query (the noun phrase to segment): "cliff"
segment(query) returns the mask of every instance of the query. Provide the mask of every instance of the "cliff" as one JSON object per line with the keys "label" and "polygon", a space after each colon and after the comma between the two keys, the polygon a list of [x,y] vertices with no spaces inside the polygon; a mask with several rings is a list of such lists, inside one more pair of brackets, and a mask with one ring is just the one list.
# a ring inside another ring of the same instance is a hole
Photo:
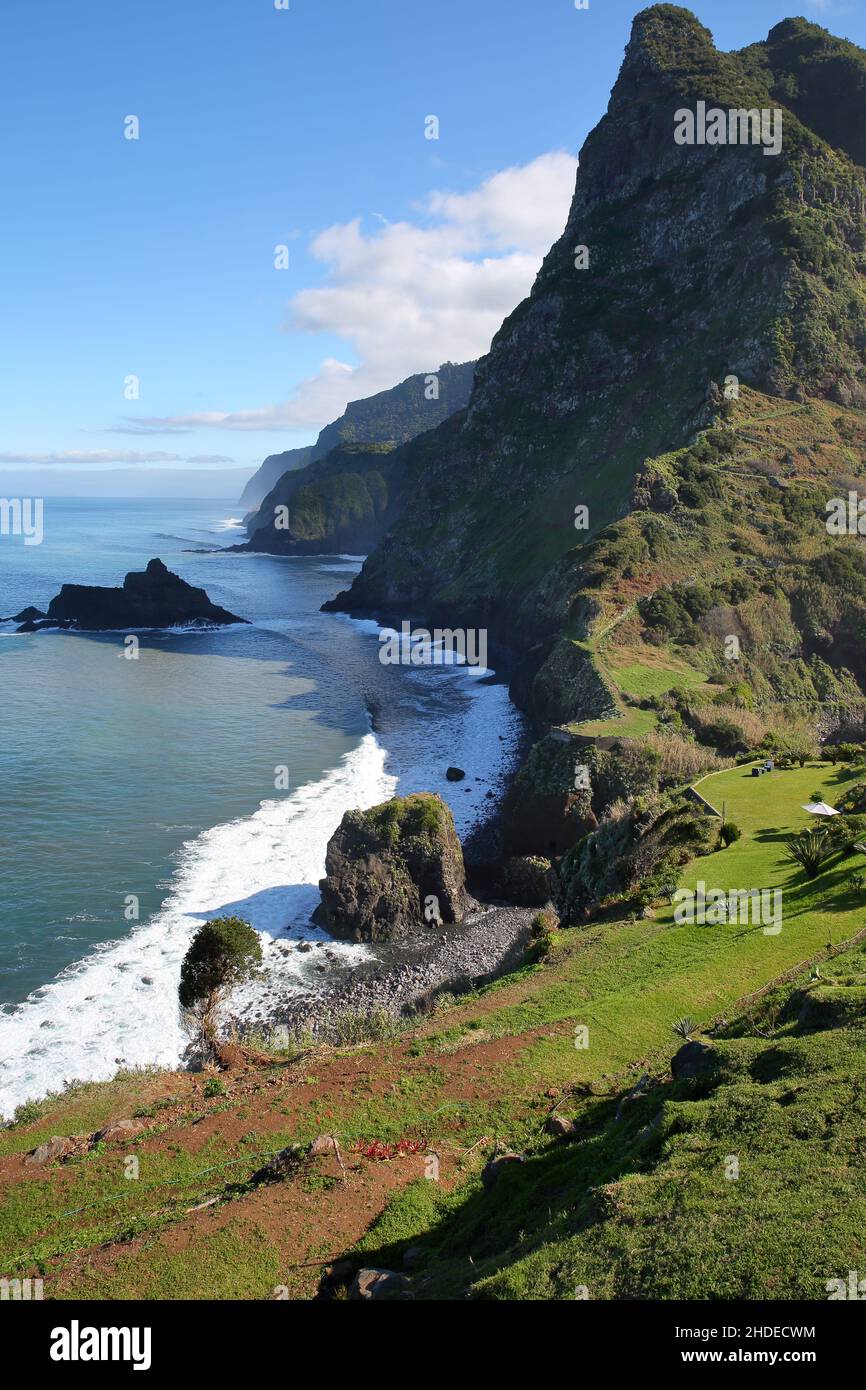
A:
{"label": "cliff", "polygon": [[[766,488],[760,469],[787,469],[786,482],[817,481],[816,449],[832,441],[834,476],[863,474],[860,415],[866,402],[864,259],[864,78],[866,54],[801,19],[778,24],[766,41],[736,53],[719,53],[706,29],[685,9],[661,4],[638,14],[606,114],[584,143],[567,227],[544,261],[531,293],[506,320],[478,367],[467,411],[403,450],[401,475],[412,478],[412,506],[399,514],[352,586],[333,607],[446,618],[492,629],[518,666],[514,691],[527,704],[535,691],[539,725],[609,716],[612,691],[592,648],[604,622],[616,621],[648,589],[640,572],[647,545],[628,561],[617,543],[618,523],[635,516],[635,483],[648,461],[677,454],[714,426],[724,431],[691,466],[734,467],[742,484],[737,519],[744,527]],[[765,143],[677,144],[678,112],[710,109],[781,112],[781,148],[768,154]],[[656,504],[653,524],[666,558],[651,576],[654,586],[694,580],[694,564],[720,563],[717,530],[704,531],[713,553],[688,545],[681,565],[671,528],[689,538],[702,519],[682,507],[686,490]],[[620,594],[600,595],[599,549],[602,544]],[[753,445],[757,417],[775,412],[782,418]],[[826,431],[838,415],[849,441]],[[734,413],[742,431],[734,441],[729,414]],[[806,635],[795,614],[796,646]]]}
{"label": "cliff", "polygon": [[[295,548],[293,542],[319,540],[354,523],[379,519],[381,486],[375,485],[371,495],[363,480],[367,470],[358,464],[365,445],[388,452],[438,425],[465,406],[471,391],[475,362],[459,364],[444,363],[434,373],[413,375],[394,387],[349,404],[341,417],[322,429],[314,445],[268,457],[247,485],[239,501],[256,509],[246,520],[252,549],[283,551]],[[293,504],[302,489],[306,495],[292,510],[294,524],[290,535],[274,529],[275,507]],[[336,489],[323,481],[340,473],[353,480]],[[338,454],[331,468],[309,468],[336,450]],[[352,512],[348,518],[340,511],[346,497],[351,497]],[[365,530],[362,535],[365,549],[369,538]]]}

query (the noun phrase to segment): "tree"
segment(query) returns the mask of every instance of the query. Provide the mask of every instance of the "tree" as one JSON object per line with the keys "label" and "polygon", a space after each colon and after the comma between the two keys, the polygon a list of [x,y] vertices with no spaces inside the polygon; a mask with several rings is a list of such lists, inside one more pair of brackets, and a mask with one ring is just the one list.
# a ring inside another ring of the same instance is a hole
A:
{"label": "tree", "polygon": [[215,1011],[223,995],[250,975],[262,958],[261,946],[257,934],[248,922],[238,917],[225,917],[206,922],[197,929],[181,966],[179,997],[181,1007],[192,1015],[205,1041],[213,1040],[215,1028]]}

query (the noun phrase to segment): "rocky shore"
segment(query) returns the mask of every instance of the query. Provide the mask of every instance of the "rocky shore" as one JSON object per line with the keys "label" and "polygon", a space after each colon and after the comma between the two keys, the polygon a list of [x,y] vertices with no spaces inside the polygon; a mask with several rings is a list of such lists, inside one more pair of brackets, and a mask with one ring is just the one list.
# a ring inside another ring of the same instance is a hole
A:
{"label": "rocky shore", "polygon": [[308,1032],[321,1041],[337,1041],[342,1019],[386,1013],[394,1018],[428,1010],[442,992],[459,993],[488,983],[520,965],[530,936],[531,923],[537,909],[513,906],[497,902],[481,903],[471,899],[461,924],[445,924],[407,942],[376,943],[374,959],[353,967],[336,964],[326,942],[277,943],[275,950],[284,955],[299,951],[310,954],[314,971],[322,975],[322,987],[280,999],[267,991],[250,1011],[234,1021],[241,1035],[262,1031],[277,1040],[283,1035],[299,1036]]}

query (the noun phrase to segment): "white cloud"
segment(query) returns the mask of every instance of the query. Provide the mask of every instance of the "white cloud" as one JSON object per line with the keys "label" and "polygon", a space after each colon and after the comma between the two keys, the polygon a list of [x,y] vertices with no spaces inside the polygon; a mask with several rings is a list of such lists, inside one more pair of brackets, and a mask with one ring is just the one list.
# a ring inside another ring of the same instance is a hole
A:
{"label": "white cloud", "polygon": [[212,464],[229,464],[235,462],[231,458],[220,455],[200,455],[186,456],[160,451],[129,451],[100,450],[96,451],[66,451],[54,453],[22,453],[6,452],[0,453],[0,464],[51,465],[59,464],[78,465],[178,463]]}
{"label": "white cloud", "polygon": [[299,383],[285,402],[255,409],[136,420],[137,427],[151,429],[205,426],[236,430],[317,429],[340,415],[348,402],[392,386],[410,374],[432,370],[445,360],[465,361],[484,354],[502,321],[530,289],[544,254],[564,229],[574,185],[577,160],[566,152],[554,152],[494,174],[469,193],[433,192],[417,210],[417,220],[383,224],[364,232],[360,218],[325,229],[311,243],[311,252],[327,269],[324,285],[297,293],[289,307],[286,328],[305,333],[327,333],[343,340],[360,363],[356,367],[328,357],[313,376]]}

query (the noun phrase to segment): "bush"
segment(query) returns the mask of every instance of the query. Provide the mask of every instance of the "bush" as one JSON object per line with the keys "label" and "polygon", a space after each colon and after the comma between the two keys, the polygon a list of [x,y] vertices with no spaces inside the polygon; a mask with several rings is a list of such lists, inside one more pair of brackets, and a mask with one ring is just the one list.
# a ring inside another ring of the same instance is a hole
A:
{"label": "bush", "polygon": [[677,786],[694,781],[698,777],[710,771],[721,770],[729,762],[691,739],[673,733],[647,734],[641,742],[658,757],[658,784],[663,787]]}
{"label": "bush", "polygon": [[513,902],[528,906],[541,906],[548,902],[552,895],[555,882],[555,876],[549,859],[538,856],[511,857],[506,868],[506,892]]}
{"label": "bush", "polygon": [[345,1009],[332,1020],[332,1033],[337,1046],[348,1047],[374,1042],[387,1041],[397,1036],[400,1031],[400,1020],[381,1005],[364,1010]]}
{"label": "bush", "polygon": [[857,744],[853,743],[826,744],[822,750],[823,756],[834,764],[852,762],[861,756],[861,749]]}
{"label": "bush", "polygon": [[534,916],[532,924],[530,938],[527,948],[526,957],[529,962],[537,962],[544,958],[550,951],[559,927],[559,919],[556,913],[550,909],[545,909]]}
{"label": "bush", "polygon": [[817,746],[813,736],[795,730],[789,733],[777,732],[769,734],[763,746],[779,766],[792,766],[797,763],[801,768],[808,761],[817,757]]}
{"label": "bush", "polygon": [[719,836],[721,844],[726,848],[741,838],[742,833],[739,827],[735,822],[729,821],[725,821],[720,828]]}
{"label": "bush", "polygon": [[866,814],[841,815],[832,819],[827,826],[827,832],[833,840],[836,847],[847,853],[854,849],[857,844],[866,842]]}
{"label": "bush", "polygon": [[217,1076],[211,1076],[206,1082],[203,1093],[206,1098],[212,1098],[226,1094],[226,1088],[223,1082]]}
{"label": "bush", "polygon": [[852,815],[866,812],[866,782],[859,782],[848,788],[838,799],[836,808],[848,817]]}
{"label": "bush", "polygon": [[18,1105],[14,1112],[10,1127],[29,1124],[39,1119],[42,1114],[42,1105],[39,1101],[29,1100]]}

